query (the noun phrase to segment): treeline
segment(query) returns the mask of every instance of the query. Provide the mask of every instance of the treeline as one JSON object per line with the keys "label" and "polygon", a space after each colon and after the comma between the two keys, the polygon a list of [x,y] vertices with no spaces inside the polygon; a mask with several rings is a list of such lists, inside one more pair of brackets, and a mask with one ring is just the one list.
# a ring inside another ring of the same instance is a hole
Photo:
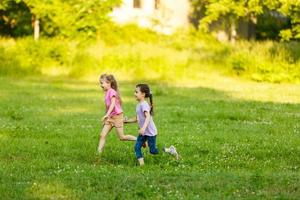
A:
{"label": "treeline", "polygon": [[101,25],[109,20],[108,15],[112,8],[120,3],[120,0],[57,0],[42,1],[34,0],[3,0],[0,4],[0,33],[3,35],[8,35],[14,37],[29,35],[35,33],[36,37],[38,37],[39,33],[50,37],[59,35],[67,37],[86,36],[94,36]]}
{"label": "treeline", "polygon": [[300,0],[191,0],[193,10],[192,14],[192,18],[194,22],[201,30],[206,32],[210,30],[217,24],[225,29],[229,34],[229,36],[234,35],[234,33],[238,31],[240,25],[247,23],[249,27],[246,30],[253,33],[248,33],[248,38],[261,39],[279,39],[287,41],[290,40],[300,39]]}
{"label": "treeline", "polygon": [[[112,9],[120,4],[123,0],[49,0],[45,1],[31,0],[2,0],[0,3],[0,34],[13,37],[25,36],[34,34],[36,38],[41,34],[45,36],[51,37],[59,35],[65,37],[95,37],[97,33],[109,19],[108,14]],[[231,39],[235,39],[237,32],[247,32],[245,35],[247,39],[255,39],[292,40],[296,40],[300,39],[300,0],[191,0],[191,20],[196,27],[205,32],[212,31],[216,29],[222,29],[226,31]]]}

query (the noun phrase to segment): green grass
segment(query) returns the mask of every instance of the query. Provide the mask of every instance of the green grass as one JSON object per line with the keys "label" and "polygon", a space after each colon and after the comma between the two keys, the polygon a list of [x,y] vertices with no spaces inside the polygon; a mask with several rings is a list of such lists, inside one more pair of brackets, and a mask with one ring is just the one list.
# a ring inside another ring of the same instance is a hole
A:
{"label": "green grass", "polygon": [[[96,80],[90,82],[64,78],[30,77],[24,78],[0,77],[0,189],[1,199],[149,199],[300,199],[300,156],[300,114],[300,86],[258,83],[204,74],[198,86],[193,88],[173,86],[156,82],[151,82],[155,104],[155,121],[159,131],[158,142],[159,149],[164,145],[175,145],[183,158],[177,162],[171,157],[162,153],[157,156],[152,156],[145,150],[145,166],[141,168],[136,165],[132,143],[119,141],[114,131],[109,135],[101,160],[95,153],[101,128],[99,121],[104,112],[103,95]],[[125,114],[129,116],[134,115],[135,105],[133,94],[135,82],[120,82]],[[126,133],[137,134],[137,126],[128,124],[125,129]]]}

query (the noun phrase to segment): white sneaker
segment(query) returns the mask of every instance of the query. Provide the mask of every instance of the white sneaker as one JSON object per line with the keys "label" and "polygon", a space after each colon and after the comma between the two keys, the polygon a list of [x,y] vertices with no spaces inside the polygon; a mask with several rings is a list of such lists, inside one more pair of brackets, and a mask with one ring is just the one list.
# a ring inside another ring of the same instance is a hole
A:
{"label": "white sneaker", "polygon": [[164,147],[163,151],[164,149],[164,152],[169,153],[174,156],[175,156],[178,161],[179,157],[179,156],[176,149],[172,144],[169,148]]}

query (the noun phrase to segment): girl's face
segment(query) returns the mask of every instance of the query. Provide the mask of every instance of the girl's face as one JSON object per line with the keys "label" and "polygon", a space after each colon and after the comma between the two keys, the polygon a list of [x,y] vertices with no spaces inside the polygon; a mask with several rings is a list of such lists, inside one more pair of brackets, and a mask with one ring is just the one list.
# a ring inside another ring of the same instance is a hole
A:
{"label": "girl's face", "polygon": [[104,78],[102,79],[100,79],[100,85],[104,91],[107,91],[110,87],[111,89],[111,84]]}
{"label": "girl's face", "polygon": [[140,101],[144,99],[145,98],[145,94],[141,92],[139,87],[136,87],[134,95],[136,98],[136,100]]}

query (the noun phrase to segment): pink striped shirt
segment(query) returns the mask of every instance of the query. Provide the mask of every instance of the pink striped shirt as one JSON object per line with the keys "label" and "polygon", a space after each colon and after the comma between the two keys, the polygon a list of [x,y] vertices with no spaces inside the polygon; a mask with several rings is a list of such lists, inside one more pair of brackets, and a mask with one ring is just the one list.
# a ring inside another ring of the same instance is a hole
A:
{"label": "pink striped shirt", "polygon": [[116,91],[112,88],[110,88],[110,89],[106,91],[105,98],[106,112],[107,112],[111,104],[111,100],[113,96],[114,97],[116,98],[115,105],[112,111],[109,116],[114,116],[122,113],[124,111],[122,111],[120,99]]}

